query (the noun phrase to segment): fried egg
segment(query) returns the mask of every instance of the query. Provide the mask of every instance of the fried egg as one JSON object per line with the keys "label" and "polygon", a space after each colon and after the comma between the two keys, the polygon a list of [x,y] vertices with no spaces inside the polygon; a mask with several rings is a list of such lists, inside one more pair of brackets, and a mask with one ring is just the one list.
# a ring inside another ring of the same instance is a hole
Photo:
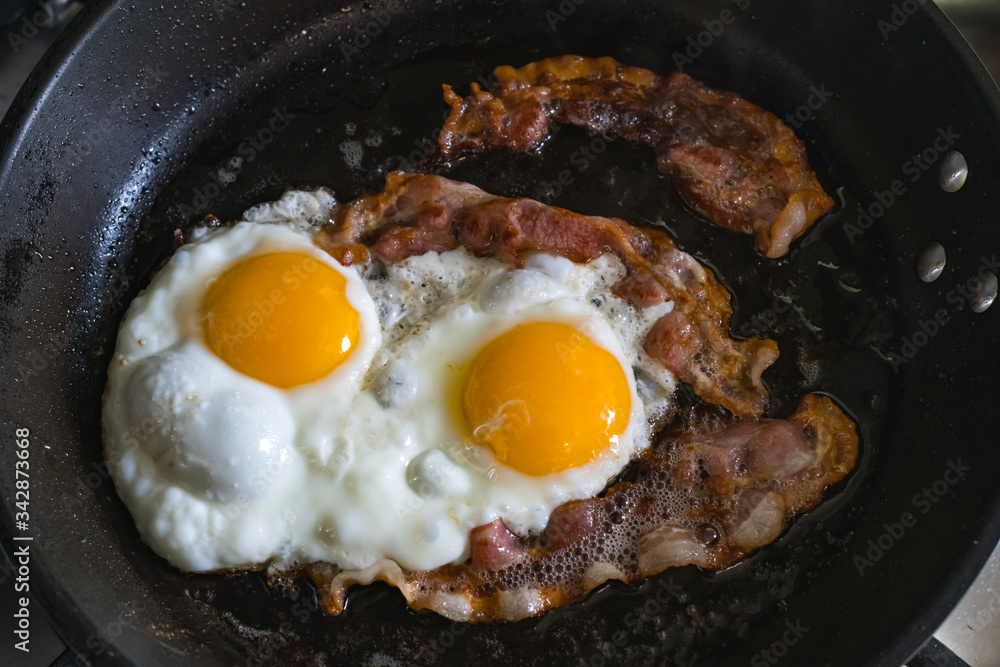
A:
{"label": "fried egg", "polygon": [[649,443],[650,435],[672,412],[676,379],[642,350],[643,336],[672,303],[640,310],[610,292],[626,269],[610,254],[581,265],[548,253],[529,254],[521,268],[459,250],[413,256],[394,265],[377,258],[345,268],[313,244],[314,236],[336,202],[327,191],[289,192],[280,201],[249,209],[235,226],[201,230],[175,253],[132,304],[120,329],[102,411],[106,455],[117,488],[145,541],[172,564],[186,571],[294,567],[319,560],[356,570],[388,557],[409,570],[428,570],[469,557],[469,530],[499,518],[522,536],[542,530],[555,506],[597,494]]}

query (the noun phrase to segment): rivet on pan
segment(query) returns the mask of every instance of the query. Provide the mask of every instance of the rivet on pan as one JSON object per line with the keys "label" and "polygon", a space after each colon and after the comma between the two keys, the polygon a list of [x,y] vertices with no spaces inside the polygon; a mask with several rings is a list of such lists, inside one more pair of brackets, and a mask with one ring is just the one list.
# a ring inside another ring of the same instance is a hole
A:
{"label": "rivet on pan", "polygon": [[957,151],[949,151],[945,156],[940,167],[939,180],[941,187],[948,192],[956,192],[962,188],[966,181],[968,174],[968,164],[963,154]]}
{"label": "rivet on pan", "polygon": [[985,278],[977,281],[977,285],[974,291],[971,303],[972,310],[977,313],[982,313],[990,307],[996,298],[998,290],[998,280],[996,275],[991,271],[986,270],[985,273]]}
{"label": "rivet on pan", "polygon": [[923,282],[930,283],[939,278],[945,268],[946,260],[946,255],[944,247],[939,242],[934,242],[923,251],[918,258],[917,263],[917,269],[918,275]]}

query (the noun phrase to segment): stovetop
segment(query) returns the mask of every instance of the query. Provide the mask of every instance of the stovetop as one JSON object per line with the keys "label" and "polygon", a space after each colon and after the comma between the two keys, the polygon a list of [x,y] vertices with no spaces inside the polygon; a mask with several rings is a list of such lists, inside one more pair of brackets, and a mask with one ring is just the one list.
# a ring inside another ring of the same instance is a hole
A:
{"label": "stovetop", "polygon": [[[935,634],[935,638],[973,667],[1000,667],[1000,546],[998,546],[972,587]],[[18,90],[42,55],[82,6],[78,0],[48,0],[39,2],[25,14],[0,30],[4,42],[0,46],[0,118],[5,114]],[[4,556],[0,556],[0,620],[0,636],[8,638],[0,642],[0,665],[19,667],[42,667],[50,664],[62,653],[64,646],[49,625],[37,614],[32,617],[31,653],[26,654],[14,648],[12,639],[13,617],[19,595],[15,593],[13,577],[6,575],[11,571]],[[977,52],[995,79],[1000,81],[1000,0],[938,0],[938,5],[944,10]],[[0,12],[0,22],[9,18],[5,10]]]}

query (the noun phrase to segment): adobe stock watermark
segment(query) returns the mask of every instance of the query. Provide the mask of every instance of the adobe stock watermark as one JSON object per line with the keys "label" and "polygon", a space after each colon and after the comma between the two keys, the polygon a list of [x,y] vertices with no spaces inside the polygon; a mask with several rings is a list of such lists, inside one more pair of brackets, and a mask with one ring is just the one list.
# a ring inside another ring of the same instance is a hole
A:
{"label": "adobe stock watermark", "polygon": [[235,154],[224,160],[209,173],[209,181],[193,189],[192,197],[188,203],[178,202],[171,207],[174,213],[178,213],[188,220],[201,214],[235,181],[245,165],[250,164],[290,126],[290,122],[299,115],[288,111],[287,107],[274,107],[269,120],[238,144]]}
{"label": "adobe stock watermark", "polygon": [[949,126],[945,128],[938,128],[937,135],[928,147],[908,159],[901,167],[901,173],[906,179],[900,178],[893,180],[886,191],[876,191],[875,200],[865,207],[860,204],[857,209],[857,218],[855,223],[848,222],[844,226],[844,231],[852,244],[869,229],[903,196],[909,191],[907,181],[912,184],[918,182],[928,170],[930,170],[940,157],[946,152],[962,137]]}
{"label": "adobe stock watermark", "polygon": [[621,664],[625,657],[622,649],[628,645],[632,636],[638,634],[649,620],[658,616],[668,609],[672,602],[684,602],[688,599],[682,588],[671,577],[666,580],[660,579],[656,582],[654,594],[621,617],[626,629],[616,631],[604,645],[588,657],[580,657],[577,663],[578,667],[605,667],[609,665]]}
{"label": "adobe stock watermark", "polygon": [[[67,168],[86,162],[91,153],[100,145],[112,139],[116,129],[109,117],[103,117],[99,119],[86,122],[80,129],[76,140],[64,147],[57,163]],[[143,70],[139,83],[134,89],[115,98],[109,104],[110,109],[128,108],[134,94],[149,94],[156,91],[169,76],[161,63],[154,67]],[[142,159],[152,163],[152,158],[143,154]]]}
{"label": "adobe stock watermark", "polygon": [[[140,447],[169,420],[169,416],[154,407],[151,417],[147,417],[139,424],[131,424],[127,432],[120,435],[115,447],[106,447],[111,461],[102,457],[99,461],[90,461],[90,467],[85,476],[76,477],[77,494],[63,492],[60,499],[62,507],[69,515],[78,510],[84,511],[84,501],[79,497],[92,494],[111,478],[109,463],[116,466],[127,453]],[[106,445],[113,444],[106,441]]]}
{"label": "adobe stock watermark", "polygon": [[358,21],[354,22],[353,27],[354,33],[350,39],[340,40],[340,49],[346,63],[351,63],[352,59],[359,55],[377,39],[389,25],[395,16],[402,12],[407,7],[402,0],[389,0],[380,6],[369,11],[371,18],[365,22]]}
{"label": "adobe stock watermark", "polygon": [[[133,626],[133,611],[123,604],[119,604],[119,614],[101,630],[90,635],[85,641],[88,657],[99,657],[113,648],[116,639],[124,633],[126,629]],[[82,666],[88,664],[78,655],[75,663]]]}
{"label": "adobe stock watermark", "polygon": [[[239,318],[234,328],[229,321],[221,327],[221,344],[230,355],[257,334],[274,314],[286,301],[288,297],[302,286],[320,266],[317,260],[307,255],[283,272],[281,277],[282,287],[273,289],[260,300],[252,303],[250,312]],[[210,328],[214,325],[214,314],[211,310],[203,317],[203,323]]]}
{"label": "adobe stock watermark", "polygon": [[[289,619],[283,621],[276,632],[269,634],[268,641],[262,641],[255,647],[256,651],[249,656],[243,664],[247,667],[266,667],[277,664],[285,664],[278,652],[283,650],[289,643],[289,637],[295,634],[295,624]],[[297,587],[295,601],[290,610],[298,626],[307,623],[315,615],[321,612],[316,598],[308,594],[303,594]]]}
{"label": "adobe stock watermark", "polygon": [[15,363],[15,380],[22,382],[36,374],[44,372],[59,356],[61,351],[70,347],[72,342],[69,336],[62,330],[53,336],[50,340],[31,350],[21,359]]}
{"label": "adobe stock watermark", "polygon": [[800,129],[804,123],[812,119],[815,115],[827,102],[834,94],[827,90],[825,84],[821,84],[818,89],[815,85],[811,85],[809,91],[810,93],[805,102],[793,111],[785,115],[783,119],[786,124],[791,126],[796,129]]}
{"label": "adobe stock watermark", "polygon": [[909,18],[916,14],[920,8],[928,0],[902,0],[904,1],[892,4],[892,10],[887,18],[880,18],[876,24],[882,36],[883,40],[888,40],[891,35],[898,31],[908,22]]}
{"label": "adobe stock watermark", "polygon": [[490,457],[484,456],[482,447],[460,440],[453,440],[441,443],[438,449],[429,451],[412,459],[406,469],[407,483],[412,493],[405,499],[395,504],[392,509],[398,517],[405,520],[412,514],[422,509],[428,502],[448,494],[456,482],[452,469],[453,464],[467,470],[472,470],[492,476],[491,467],[496,464]]}
{"label": "adobe stock watermark", "polygon": [[22,48],[42,30],[51,27],[57,23],[60,13],[68,3],[62,0],[38,0],[33,7],[27,9],[17,22],[11,27],[15,29],[7,32],[7,40],[14,54],[18,54]]}
{"label": "adobe stock watermark", "polygon": [[576,170],[562,169],[555,180],[547,182],[543,185],[544,194],[543,199],[546,203],[560,196],[566,187],[570,186],[575,182],[577,175],[587,170],[598,157],[607,150],[607,146],[615,138],[610,135],[600,135],[590,138],[587,144],[576,150],[569,156],[569,162]]}
{"label": "adobe stock watermark", "polygon": [[[60,331],[49,340],[31,350],[15,363],[15,380],[22,382],[35,375],[45,372],[58,357],[61,351],[71,346],[71,339],[65,331]],[[94,295],[88,305],[82,310],[81,315],[90,318],[98,317],[102,304],[107,303],[116,306],[121,306],[121,300],[136,276],[125,274],[119,276],[115,276],[108,282],[108,288],[110,295],[106,301],[101,299],[98,295]]]}
{"label": "adobe stock watermark", "polygon": [[750,661],[751,667],[766,667],[777,664],[788,652],[791,647],[797,644],[810,629],[802,624],[800,619],[786,621],[786,628],[780,637],[767,647],[753,656]]}
{"label": "adobe stock watermark", "polygon": [[738,333],[745,338],[749,338],[753,336],[763,336],[778,324],[780,316],[793,310],[799,312],[800,308],[795,303],[800,297],[790,291],[784,292],[776,288],[774,301],[770,307],[756,314],[749,320],[741,325]]}
{"label": "adobe stock watermark", "polygon": [[575,12],[577,8],[586,2],[586,0],[561,0],[556,10],[546,10],[544,16],[551,30],[555,31],[558,25],[568,20]]}
{"label": "adobe stock watermark", "polygon": [[[868,540],[864,547],[864,552],[853,556],[852,560],[860,576],[864,576],[865,571],[878,562],[905,537],[907,531],[915,526],[919,518],[914,512],[909,510],[901,513],[897,521],[883,524],[884,532],[876,538]],[[951,488],[961,482],[972,468],[959,457],[956,461],[949,460],[940,478],[913,495],[910,502],[912,509],[921,515],[927,515],[939,501],[946,496]]]}
{"label": "adobe stock watermark", "polygon": [[420,166],[437,151],[438,140],[442,130],[440,126],[432,131],[429,139],[414,139],[412,144],[416,147],[405,156],[400,156],[396,158],[396,169],[407,172],[412,172],[417,171]]}
{"label": "adobe stock watermark", "polygon": [[[265,464],[257,469],[246,479],[241,482],[240,489],[235,497],[227,501],[217,501],[217,507],[209,513],[207,523],[193,540],[192,545],[217,546],[218,541],[234,539],[232,535],[227,532],[240,518],[245,510],[256,503],[265,492],[286,472],[285,466],[275,459],[271,459]],[[283,526],[293,525],[296,518],[293,510],[286,507],[281,513],[281,521]]]}
{"label": "adobe stock watermark", "polygon": [[[680,72],[684,72],[685,67],[692,64],[705,53],[706,49],[710,48],[721,36],[727,27],[737,21],[737,13],[732,9],[726,8],[721,11],[716,19],[705,19],[702,23],[705,29],[696,33],[689,34],[686,40],[686,46],[682,52],[674,50],[672,57],[675,67]],[[744,12],[751,6],[751,0],[732,0],[737,11]]]}
{"label": "adobe stock watermark", "polygon": [[[974,642],[978,634],[990,628],[1000,619],[1000,591],[990,588],[989,593],[989,600],[984,608],[980,608],[975,614],[969,613],[966,618],[963,626],[957,633],[962,642]],[[995,635],[1000,630],[994,630]]]}
{"label": "adobe stock watermark", "polygon": [[448,628],[439,632],[437,637],[433,639],[429,642],[429,647],[436,655],[441,656],[454,646],[458,637],[462,636],[468,629],[467,625],[453,620]]}
{"label": "adobe stock watermark", "polygon": [[[917,321],[919,330],[901,338],[897,349],[886,352],[875,349],[883,358],[890,363],[894,371],[898,373],[901,366],[913,360],[943,329],[951,320],[952,316],[948,309],[940,308],[931,317]],[[1000,272],[1000,263],[994,254],[989,258],[981,257],[981,264],[976,273],[966,281],[960,282],[946,292],[945,296],[946,302],[952,306],[952,312],[959,312],[975,299],[984,282],[991,279]]]}

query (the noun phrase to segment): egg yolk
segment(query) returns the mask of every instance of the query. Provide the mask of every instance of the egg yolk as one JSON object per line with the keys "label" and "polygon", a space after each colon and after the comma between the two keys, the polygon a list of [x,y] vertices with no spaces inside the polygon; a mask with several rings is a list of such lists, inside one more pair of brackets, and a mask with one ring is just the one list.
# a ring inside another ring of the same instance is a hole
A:
{"label": "egg yolk", "polygon": [[225,271],[209,288],[202,303],[204,337],[209,348],[225,362],[241,373],[279,388],[288,388],[317,380],[327,375],[348,358],[359,340],[359,316],[346,297],[346,278],[331,266],[306,254],[291,252],[277,252],[244,259]]}
{"label": "egg yolk", "polygon": [[577,329],[566,324],[542,322],[520,325],[492,341],[482,349],[472,363],[462,391],[462,407],[474,440],[490,449],[497,460],[525,474],[539,476],[586,464],[601,451],[616,444],[629,419],[631,396],[625,372],[616,357],[597,345]]}

